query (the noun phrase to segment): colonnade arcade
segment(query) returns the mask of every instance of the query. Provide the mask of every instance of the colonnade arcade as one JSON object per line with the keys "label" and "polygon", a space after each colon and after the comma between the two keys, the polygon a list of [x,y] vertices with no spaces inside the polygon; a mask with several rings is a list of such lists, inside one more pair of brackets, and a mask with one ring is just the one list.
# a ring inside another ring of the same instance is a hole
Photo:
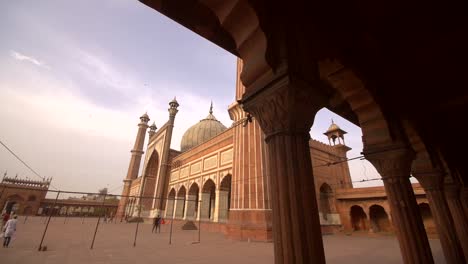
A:
{"label": "colonnade arcade", "polygon": [[464,151],[467,141],[454,144],[450,128],[464,118],[467,108],[463,60],[468,57],[466,32],[468,23],[461,3],[424,4],[422,13],[420,2],[402,5],[391,2],[376,5],[370,2],[353,1],[338,5],[325,1],[272,1],[259,4],[255,1],[198,1],[170,0],[140,1],[239,57],[244,65],[241,76],[245,91],[236,98],[244,110],[259,123],[265,137],[271,197],[275,263],[325,263],[325,258],[309,147],[309,132],[318,110],[325,106],[362,128],[363,154],[375,167],[382,177],[392,213],[391,217],[399,241],[403,262],[408,263],[434,263],[421,216],[409,178],[411,174],[417,178],[426,192],[447,263],[464,263],[468,253],[467,201],[460,196],[460,188],[466,188],[468,180],[468,167],[464,155],[459,155],[460,148]]}
{"label": "colonnade arcade", "polygon": [[225,222],[228,220],[231,196],[231,175],[229,173],[223,177],[218,187],[212,179],[207,179],[200,188],[196,182],[194,182],[187,188],[183,183],[176,191],[176,187],[171,187],[168,195],[165,216],[167,218],[172,218],[174,213],[174,219],[197,220],[219,222]]}

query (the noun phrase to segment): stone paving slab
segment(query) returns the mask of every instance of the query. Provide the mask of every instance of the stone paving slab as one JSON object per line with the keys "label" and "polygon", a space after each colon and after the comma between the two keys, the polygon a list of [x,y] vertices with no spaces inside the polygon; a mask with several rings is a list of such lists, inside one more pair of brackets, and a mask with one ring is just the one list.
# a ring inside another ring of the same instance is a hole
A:
{"label": "stone paving slab", "polygon": [[[81,218],[69,218],[64,225],[65,218],[53,218],[43,244],[49,248],[44,253],[37,250],[45,225],[45,218],[37,217],[30,217],[24,225],[20,218],[16,238],[8,249],[0,248],[0,263],[69,264],[87,263],[94,264],[115,263],[119,264],[128,263],[136,263],[140,264],[151,263],[200,264],[210,263],[235,264],[246,264],[250,263],[261,264],[274,262],[272,243],[232,241],[224,238],[222,234],[201,231],[201,243],[195,243],[198,239],[198,231],[182,231],[180,225],[173,225],[172,244],[169,244],[170,224],[163,225],[160,235],[151,233],[151,224],[140,224],[136,247],[132,247],[137,223],[102,223],[99,227],[95,242],[94,249],[90,250],[91,243],[97,220],[96,218],[85,219],[83,224]],[[327,263],[401,263],[401,259],[398,244],[395,238],[390,236],[374,237],[335,235],[326,235],[324,239]],[[438,240],[430,240],[436,263],[444,263],[442,251]]]}

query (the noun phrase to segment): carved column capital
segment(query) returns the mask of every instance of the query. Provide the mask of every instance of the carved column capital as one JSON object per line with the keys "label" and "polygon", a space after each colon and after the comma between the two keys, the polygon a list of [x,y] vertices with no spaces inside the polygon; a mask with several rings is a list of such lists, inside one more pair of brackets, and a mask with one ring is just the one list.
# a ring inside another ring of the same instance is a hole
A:
{"label": "carved column capital", "polygon": [[297,80],[292,81],[289,75],[285,74],[271,82],[270,85],[258,94],[243,98],[242,103],[243,109],[255,117],[265,134],[266,142],[272,135],[282,134],[286,135],[301,134],[305,136],[309,136],[309,132],[314,120],[314,117],[317,111],[324,107],[324,98],[315,92],[315,88],[308,84]]}
{"label": "carved column capital", "polygon": [[376,168],[381,175],[384,181],[397,181],[397,178],[409,178],[411,169],[411,165],[415,155],[414,151],[410,148],[403,145],[395,145],[379,148],[368,148],[363,153],[366,159],[370,161]]}
{"label": "carved column capital", "polygon": [[412,174],[419,182],[424,189],[425,191],[438,190],[442,190],[444,185],[443,183],[444,181],[444,173],[441,171],[437,169],[432,169],[434,170],[426,171],[414,171]]}

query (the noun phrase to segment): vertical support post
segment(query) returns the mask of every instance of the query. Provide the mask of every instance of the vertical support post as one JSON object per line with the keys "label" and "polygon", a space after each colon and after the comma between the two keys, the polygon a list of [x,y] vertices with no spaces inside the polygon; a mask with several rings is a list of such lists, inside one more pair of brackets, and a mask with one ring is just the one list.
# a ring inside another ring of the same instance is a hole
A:
{"label": "vertical support post", "polygon": [[[47,220],[46,226],[43,233],[38,249],[38,251],[41,251],[43,242],[49,225],[52,214],[52,210],[51,209],[51,214],[49,214],[49,216]],[[54,208],[57,202],[58,198],[60,194],[60,191],[58,191],[54,202],[53,207]]]}
{"label": "vertical support post", "polygon": [[[172,218],[171,222],[170,231],[169,244],[173,243],[172,242],[172,238],[173,224],[174,220],[175,212],[176,207],[174,205],[173,210]],[[175,201],[177,198],[176,196],[174,199],[174,203],[175,205]]]}
{"label": "vertical support post", "polygon": [[414,171],[412,174],[419,182],[424,189],[427,197],[432,215],[434,219],[441,244],[447,263],[464,263],[465,259],[461,245],[457,236],[457,233],[448,204],[445,198],[443,188],[444,176],[441,171],[435,169],[431,171],[420,172]]}
{"label": "vertical support post", "polygon": [[[99,214],[95,229],[95,230],[92,241],[90,248],[91,249],[93,249],[94,244],[96,235],[98,230],[99,225],[101,217],[101,214]],[[105,201],[107,194],[104,194],[103,201],[101,206],[101,210],[102,209],[105,203]]]}
{"label": "vertical support post", "polygon": [[295,79],[288,72],[273,78],[263,90],[255,94],[244,95],[242,99],[242,105],[245,111],[252,115],[260,125],[265,135],[268,162],[267,171],[270,183],[275,260],[275,264],[292,263],[325,263],[325,257],[318,209],[316,198],[309,142],[310,138],[310,131],[316,112],[325,105],[325,96],[315,93],[317,89]]}
{"label": "vertical support post", "polygon": [[67,220],[69,208],[68,206],[65,213],[64,224],[68,221]]}
{"label": "vertical support post", "polygon": [[409,179],[413,160],[415,153],[403,143],[394,143],[386,146],[377,148],[370,146],[365,146],[364,156],[371,162],[382,177],[385,189],[391,209],[393,221],[404,263],[425,263],[429,264],[434,263],[432,254],[427,236],[419,210],[411,183]]}
{"label": "vertical support post", "polygon": [[136,246],[136,242],[138,233],[140,220],[141,212],[142,205],[143,203],[141,199],[143,198],[141,197],[139,197],[139,205],[137,205],[137,212],[138,210],[137,218],[137,222],[134,238],[133,248],[134,247]]}
{"label": "vertical support post", "polygon": [[[201,217],[199,217],[198,222],[199,220],[199,225],[198,229],[199,227],[198,238],[198,243],[202,242],[201,241]],[[202,203],[201,198],[199,201],[198,212],[200,212]]]}

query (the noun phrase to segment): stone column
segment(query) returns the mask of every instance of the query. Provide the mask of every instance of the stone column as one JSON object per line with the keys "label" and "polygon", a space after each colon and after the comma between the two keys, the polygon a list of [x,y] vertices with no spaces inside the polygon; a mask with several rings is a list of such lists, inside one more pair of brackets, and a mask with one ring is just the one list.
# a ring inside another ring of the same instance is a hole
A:
{"label": "stone column", "polygon": [[468,220],[462,205],[464,203],[460,199],[460,187],[454,183],[449,183],[445,185],[445,195],[451,214],[456,232],[458,238],[462,248],[466,260],[468,257]]}
{"label": "stone column", "polygon": [[217,190],[215,190],[215,198],[213,214],[213,222],[218,222],[219,220],[219,198],[220,192],[217,188]]}
{"label": "stone column", "polygon": [[210,193],[204,193],[202,192],[200,196],[201,198],[201,208],[199,208],[201,221],[202,220],[209,220],[210,213]]}
{"label": "stone column", "polygon": [[187,195],[186,198],[186,202],[185,219],[190,220],[192,220],[196,218],[195,213],[195,209],[197,201],[196,200],[197,196],[195,195]]}
{"label": "stone column", "polygon": [[447,263],[464,263],[465,260],[462,248],[457,237],[456,231],[452,217],[447,202],[444,197],[443,184],[444,177],[440,171],[435,170],[428,172],[413,172],[413,176],[416,177],[425,191],[433,217]]}
{"label": "stone column", "polygon": [[319,104],[320,96],[312,96],[313,88],[298,82],[292,82],[291,76],[287,75],[273,80],[264,90],[252,95],[244,95],[243,102],[244,110],[252,115],[259,123],[265,135],[268,163],[267,174],[269,174],[272,211],[275,263],[325,263],[325,259],[320,224],[309,145],[309,133],[316,112],[323,106]]}
{"label": "stone column", "polygon": [[370,149],[369,146],[365,146],[364,156],[373,164],[382,177],[392,214],[393,223],[394,223],[404,263],[434,263],[427,236],[415,197],[412,186],[409,180],[412,162],[414,158],[414,152],[410,149],[402,145],[394,145],[384,148],[374,149]]}
{"label": "stone column", "polygon": [[219,194],[217,198],[218,204],[218,222],[226,222],[228,219],[228,198],[229,192],[227,191],[219,190]]}

